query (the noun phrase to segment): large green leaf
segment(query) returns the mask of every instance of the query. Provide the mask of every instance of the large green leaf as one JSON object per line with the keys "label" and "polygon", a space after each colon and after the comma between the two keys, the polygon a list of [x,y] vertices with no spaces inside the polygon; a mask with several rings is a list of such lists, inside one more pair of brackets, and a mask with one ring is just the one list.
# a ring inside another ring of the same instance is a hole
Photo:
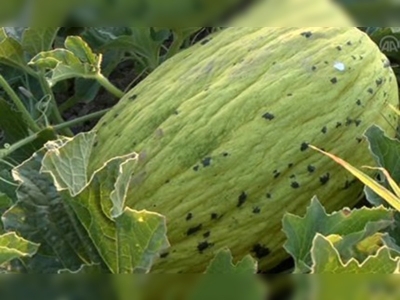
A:
{"label": "large green leaf", "polygon": [[[382,129],[374,125],[369,128],[364,134],[367,139],[369,146],[370,151],[374,158],[377,166],[381,167],[387,170],[396,183],[400,183],[400,142],[396,139],[392,139],[386,136]],[[381,198],[368,187],[365,187],[365,191],[367,199],[373,204],[378,205],[388,205],[386,201]],[[387,188],[390,188],[385,176],[380,176],[380,177],[378,181]]]}
{"label": "large green leaf", "polygon": [[[371,126],[365,133],[369,146],[370,151],[373,156],[377,166],[381,167],[387,170],[396,183],[400,183],[400,142],[396,139],[389,138],[382,129],[376,126]],[[366,186],[365,189],[365,193],[368,201],[376,206],[383,205],[390,207],[388,203],[378,195],[370,188]],[[395,217],[395,225],[388,229],[389,234],[400,244],[400,212],[396,212]],[[390,190],[390,187],[385,176],[381,176],[375,180]]]}
{"label": "large green leaf", "polygon": [[13,259],[18,258],[29,256],[30,257],[34,255],[38,249],[39,245],[26,240],[17,236],[15,233],[12,232],[0,235],[0,266],[8,262]]}
{"label": "large green leaf", "polygon": [[11,174],[12,166],[20,163],[29,158],[32,154],[43,146],[45,142],[56,138],[56,134],[52,128],[46,128],[36,134],[36,138],[29,143],[25,144],[6,156],[4,155],[7,151],[6,147],[8,147],[28,137],[29,133],[28,126],[24,121],[22,115],[11,107],[8,102],[0,98],[0,130],[2,137],[0,140],[0,157],[9,163],[0,162],[0,192],[7,194],[10,198],[15,199],[15,188]]}
{"label": "large green leaf", "polygon": [[354,210],[344,209],[341,211],[328,214],[320,203],[317,198],[313,198],[310,206],[308,207],[306,215],[302,218],[291,214],[285,214],[283,221],[283,229],[288,239],[284,247],[293,256],[296,266],[295,273],[305,273],[309,272],[311,264],[311,252],[310,252],[315,235],[319,233],[326,236],[333,234],[344,236],[354,234],[351,238],[354,244],[366,235],[364,233],[367,229],[373,233],[390,225],[393,221],[393,211],[383,207],[373,208],[363,208]]}
{"label": "large green leaf", "polygon": [[[11,199],[4,193],[0,192],[0,215],[2,215],[5,211],[11,207],[13,203]],[[3,234],[4,232],[3,225],[1,222],[0,227],[0,234]]]}
{"label": "large green leaf", "polygon": [[[2,132],[3,137],[0,141],[0,148],[3,148],[7,144],[11,145],[29,136],[30,133],[28,127],[23,118],[21,113],[13,109],[5,100],[0,98],[0,129]],[[30,143],[28,143],[14,151],[10,156],[14,162],[21,162],[31,156],[36,151],[43,147],[44,143],[48,141],[56,138],[56,133],[50,126],[37,133],[37,137]]]}
{"label": "large green leaf", "polygon": [[311,251],[313,264],[312,269],[312,273],[317,274],[322,274],[326,273],[333,274],[393,274],[398,272],[400,257],[392,257],[391,253],[391,249],[385,246],[380,248],[375,255],[371,255],[361,262],[353,258],[346,262],[343,262],[338,251],[329,239],[320,234],[317,234],[314,239]]}
{"label": "large green leaf", "polygon": [[95,144],[96,136],[94,132],[79,134],[73,138],[67,138],[54,142],[50,142],[45,146],[48,150],[44,158],[42,171],[51,175],[58,190],[63,193],[73,208],[82,224],[86,229],[95,246],[112,273],[116,274],[123,273],[140,273],[149,271],[153,261],[163,249],[169,245],[167,240],[165,218],[158,214],[146,211],[137,211],[125,206],[128,186],[136,163],[136,154],[113,158],[97,170],[88,170],[88,163]]}
{"label": "large green leaf", "polygon": [[43,51],[47,51],[51,49],[54,40],[59,29],[59,27],[29,27],[23,32],[22,39],[22,46],[24,50],[28,53],[33,56]]}
{"label": "large green leaf", "polygon": [[152,27],[128,27],[124,28],[108,27],[92,27],[84,32],[84,36],[88,38],[97,49],[102,52],[119,51],[123,50],[130,53],[141,65],[142,68],[152,70],[158,66],[161,61],[160,58],[160,51],[162,46],[165,41],[171,34],[169,29],[164,29],[160,30],[156,33]]}
{"label": "large green leaf", "polygon": [[11,37],[8,37],[7,33],[4,30],[4,28],[0,28],[0,36],[3,38],[0,42],[0,62],[14,67],[18,67],[24,69],[27,67],[24,57],[24,52],[21,44],[15,39]]}
{"label": "large green leaf", "polygon": [[70,78],[78,77],[89,78],[94,78],[100,71],[101,55],[95,55],[85,41],[79,37],[75,36],[68,36],[65,42],[66,49],[59,48],[49,51],[43,51],[33,57],[29,64],[44,70],[50,70],[47,74],[47,78],[51,86],[55,85],[58,82]]}
{"label": "large green leaf", "polygon": [[231,252],[228,250],[222,250],[217,253],[215,258],[211,261],[206,271],[206,274],[255,274],[257,271],[257,261],[249,255],[246,256],[240,261],[235,265],[233,262],[233,258]]}
{"label": "large green leaf", "polygon": [[37,255],[25,262],[26,271],[38,273],[54,273],[61,269],[78,270],[83,264],[102,263],[80,223],[69,206],[64,201],[52,183],[51,178],[46,174],[40,173],[44,150],[41,150],[13,170],[13,177],[20,185],[17,190],[18,202],[3,214],[2,219],[5,229],[9,231],[15,231],[23,237],[41,245]]}
{"label": "large green leaf", "polygon": [[232,253],[228,250],[222,250],[217,253],[215,258],[211,261],[203,277],[202,276],[187,299],[193,300],[224,299],[251,300],[259,300],[266,299],[266,289],[257,276],[255,275],[257,271],[257,262],[249,255],[245,257],[235,265],[233,262]]}
{"label": "large green leaf", "polygon": [[12,108],[10,104],[3,99],[0,98],[0,129],[2,132],[3,137],[0,141],[0,147],[4,147],[4,144],[12,144],[24,138],[28,135],[28,128],[23,118],[22,114],[17,111],[17,110]]}

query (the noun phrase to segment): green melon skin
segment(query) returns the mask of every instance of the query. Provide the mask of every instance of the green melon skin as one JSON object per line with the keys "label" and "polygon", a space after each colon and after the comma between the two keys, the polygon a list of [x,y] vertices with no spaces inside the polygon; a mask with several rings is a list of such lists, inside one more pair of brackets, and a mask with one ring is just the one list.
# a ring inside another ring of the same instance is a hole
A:
{"label": "green melon skin", "polygon": [[317,195],[328,211],[354,205],[363,187],[341,167],[322,155],[306,147],[310,143],[341,157],[357,167],[372,163],[363,134],[370,125],[376,124],[385,130],[388,135],[394,136],[397,118],[387,104],[398,106],[398,95],[395,77],[387,59],[364,33],[353,27],[312,27],[308,28],[270,27],[230,27],[168,60],[125,96],[96,126],[98,138],[90,166],[91,170],[99,167],[110,158],[133,152],[141,153],[131,184],[127,205],[134,209],[145,209],[163,214],[167,217],[168,235],[171,246],[155,263],[153,272],[183,273],[202,272],[218,250],[227,247],[237,260],[249,253],[258,259],[260,270],[270,270],[289,256],[282,247],[286,240],[281,227],[282,217],[287,212],[303,215],[313,196]]}

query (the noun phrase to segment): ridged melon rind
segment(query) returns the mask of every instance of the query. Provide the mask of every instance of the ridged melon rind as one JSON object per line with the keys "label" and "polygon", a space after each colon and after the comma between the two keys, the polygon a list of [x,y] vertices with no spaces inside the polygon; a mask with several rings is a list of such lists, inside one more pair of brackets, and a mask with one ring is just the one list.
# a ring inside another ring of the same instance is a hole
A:
{"label": "ridged melon rind", "polygon": [[363,134],[370,125],[377,124],[393,137],[397,121],[395,114],[389,109],[388,104],[398,105],[398,95],[395,77],[387,59],[365,33],[351,27],[232,27],[208,38],[168,60],[128,93],[97,125],[98,140],[89,169],[94,170],[110,158],[135,151],[141,154],[130,188],[128,204],[133,209],[146,209],[164,214],[167,218],[168,236],[172,246],[155,264],[153,272],[201,272],[218,249],[229,247],[236,259],[250,252],[259,259],[261,270],[271,269],[287,256],[282,246],[286,238],[281,230],[281,221],[285,212],[303,214],[313,196],[317,195],[328,211],[354,205],[358,196],[362,191],[362,186],[342,168],[322,155],[306,147],[308,143],[325,149],[358,166],[372,163]]}

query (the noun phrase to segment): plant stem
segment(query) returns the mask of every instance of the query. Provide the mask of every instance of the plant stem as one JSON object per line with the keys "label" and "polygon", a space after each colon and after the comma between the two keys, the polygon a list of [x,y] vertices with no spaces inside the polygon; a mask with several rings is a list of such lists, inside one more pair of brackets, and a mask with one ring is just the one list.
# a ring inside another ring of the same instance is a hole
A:
{"label": "plant stem", "polygon": [[[63,123],[64,121],[61,115],[56,102],[54,94],[48,83],[45,78],[44,74],[42,72],[37,74],[37,77],[39,81],[42,88],[43,92],[49,96],[52,108],[52,114],[54,118],[56,123]],[[73,136],[73,132],[68,128],[64,128],[62,133],[68,136]]]}
{"label": "plant stem", "polygon": [[174,31],[173,33],[174,37],[173,41],[170,47],[166,56],[166,59],[168,59],[178,53],[184,41],[182,34],[180,34]]}
{"label": "plant stem", "polygon": [[[100,111],[89,114],[60,124],[51,127],[56,131],[59,130],[62,130],[83,122],[100,117],[109,111],[111,109],[105,109]],[[0,160],[9,155],[13,152],[37,139],[39,137],[39,133],[35,133],[11,145],[7,148],[0,149]]]}
{"label": "plant stem", "polygon": [[11,153],[28,144],[32,142],[38,138],[39,137],[39,133],[35,133],[9,146],[8,148],[0,149],[0,159],[2,159],[6,157],[11,154]]}
{"label": "plant stem", "polygon": [[78,103],[81,99],[78,97],[77,97],[74,95],[69,98],[63,103],[59,106],[59,111],[62,112],[63,112],[69,109]]}
{"label": "plant stem", "polygon": [[61,130],[65,128],[72,127],[76,125],[84,122],[90,120],[95,119],[100,117],[109,111],[111,109],[105,109],[80,117],[76,118],[72,120],[64,122],[60,124],[53,126],[52,126],[54,130],[59,131],[57,130]]}
{"label": "plant stem", "polygon": [[37,132],[41,130],[39,126],[38,126],[21,100],[2,75],[0,75],[0,85],[5,91],[7,93],[22,115],[28,126],[33,132]]}
{"label": "plant stem", "polygon": [[116,97],[118,98],[122,98],[125,95],[124,92],[111,83],[104,75],[99,72],[94,77],[105,89]]}

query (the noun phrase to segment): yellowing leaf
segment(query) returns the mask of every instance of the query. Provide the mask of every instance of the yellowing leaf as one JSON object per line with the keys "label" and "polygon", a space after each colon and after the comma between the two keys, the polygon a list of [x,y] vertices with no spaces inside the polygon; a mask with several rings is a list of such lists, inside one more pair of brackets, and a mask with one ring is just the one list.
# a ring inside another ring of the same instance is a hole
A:
{"label": "yellowing leaf", "polygon": [[377,194],[384,199],[393,207],[400,212],[400,201],[398,197],[381,185],[379,184],[373,179],[367,175],[340,158],[334,155],[324,151],[310,144],[309,147],[329,157],[336,162],[346,169],[352,174],[356,177],[362,182],[373,190]]}

